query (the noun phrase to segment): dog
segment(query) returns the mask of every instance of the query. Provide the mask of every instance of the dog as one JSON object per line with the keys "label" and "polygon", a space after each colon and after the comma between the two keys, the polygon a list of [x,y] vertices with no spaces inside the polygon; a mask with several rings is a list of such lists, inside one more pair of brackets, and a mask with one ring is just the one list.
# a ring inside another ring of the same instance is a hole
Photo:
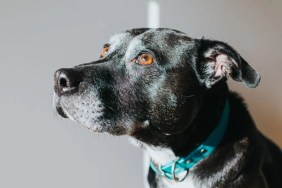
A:
{"label": "dog", "polygon": [[76,66],[72,68],[63,68],[55,71],[54,102],[56,110],[62,117],[70,119],[92,131],[109,133],[113,135],[129,135],[133,142],[148,152],[151,159],[148,175],[148,181],[151,188],[186,187],[195,188],[282,188],[282,153],[278,147],[258,131],[242,99],[235,93],[229,91],[226,81],[230,77],[250,88],[254,88],[260,83],[260,75],[238,53],[235,49],[223,42],[205,39],[194,39],[182,32],[175,30],[163,28],[154,29],[144,28],[138,28],[125,31],[115,35],[104,45],[100,58],[96,61]]}

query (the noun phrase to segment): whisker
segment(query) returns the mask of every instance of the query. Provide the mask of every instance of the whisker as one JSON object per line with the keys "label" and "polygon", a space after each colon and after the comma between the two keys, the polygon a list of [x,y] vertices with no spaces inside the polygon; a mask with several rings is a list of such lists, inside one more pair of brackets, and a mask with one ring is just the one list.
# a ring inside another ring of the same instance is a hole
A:
{"label": "whisker", "polygon": [[195,94],[191,94],[193,95],[183,96],[188,98],[196,96]]}
{"label": "whisker", "polygon": [[106,107],[110,109],[114,112],[116,111],[112,108],[113,107],[108,106]]}

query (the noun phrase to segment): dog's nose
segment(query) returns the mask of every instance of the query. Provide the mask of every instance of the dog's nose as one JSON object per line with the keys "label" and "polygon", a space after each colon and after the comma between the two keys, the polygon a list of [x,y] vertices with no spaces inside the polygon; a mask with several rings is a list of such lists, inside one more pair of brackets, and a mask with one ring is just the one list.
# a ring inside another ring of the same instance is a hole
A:
{"label": "dog's nose", "polygon": [[69,68],[63,68],[58,70],[57,70],[54,75],[55,85],[54,87],[55,91],[59,96],[66,92],[71,91],[76,89],[81,81],[81,77],[80,73],[73,69]]}

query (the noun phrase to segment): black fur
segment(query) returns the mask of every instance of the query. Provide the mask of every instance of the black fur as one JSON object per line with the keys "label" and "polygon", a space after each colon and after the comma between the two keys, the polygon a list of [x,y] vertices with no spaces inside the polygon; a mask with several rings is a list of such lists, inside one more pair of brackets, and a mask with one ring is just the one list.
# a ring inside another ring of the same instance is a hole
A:
{"label": "black fur", "polygon": [[[129,30],[116,36],[107,44],[110,50],[106,56],[94,62],[79,65],[70,69],[59,69],[55,74],[55,101],[57,112],[64,117],[68,117],[94,131],[106,132],[116,135],[128,134],[148,146],[157,146],[171,149],[176,156],[185,156],[205,140],[215,127],[222,113],[226,99],[230,101],[231,112],[227,131],[221,143],[209,157],[200,162],[190,171],[198,187],[237,188],[241,187],[256,188],[275,188],[282,187],[282,155],[280,149],[262,135],[257,129],[242,99],[237,95],[229,91],[226,81],[229,75],[235,80],[243,83],[247,86],[252,88],[257,86],[260,80],[259,74],[231,47],[226,43],[204,39],[193,39],[181,32],[169,29],[148,29],[144,28]],[[143,66],[134,62],[141,53],[150,53],[154,59],[154,64]],[[148,178],[151,187],[159,187],[162,180],[150,168]],[[221,56],[221,60],[216,59]]]}

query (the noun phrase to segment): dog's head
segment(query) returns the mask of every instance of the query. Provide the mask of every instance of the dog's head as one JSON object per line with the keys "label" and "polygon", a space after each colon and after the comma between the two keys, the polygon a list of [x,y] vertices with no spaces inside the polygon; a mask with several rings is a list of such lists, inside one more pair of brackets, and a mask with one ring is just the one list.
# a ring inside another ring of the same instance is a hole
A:
{"label": "dog's head", "polygon": [[223,83],[230,75],[234,80],[242,82],[249,87],[256,87],[260,79],[259,74],[247,64],[235,50],[223,42],[200,39],[193,39],[181,32],[169,29],[132,29],[113,36],[104,46],[100,59],[91,63],[83,64],[70,68],[59,69],[55,74],[55,91],[54,102],[58,113],[65,118],[69,118],[82,125],[94,131],[105,132],[117,135],[130,134],[145,129],[153,129],[165,133],[176,133],[184,130],[195,117],[201,106],[203,93],[218,84]]}

